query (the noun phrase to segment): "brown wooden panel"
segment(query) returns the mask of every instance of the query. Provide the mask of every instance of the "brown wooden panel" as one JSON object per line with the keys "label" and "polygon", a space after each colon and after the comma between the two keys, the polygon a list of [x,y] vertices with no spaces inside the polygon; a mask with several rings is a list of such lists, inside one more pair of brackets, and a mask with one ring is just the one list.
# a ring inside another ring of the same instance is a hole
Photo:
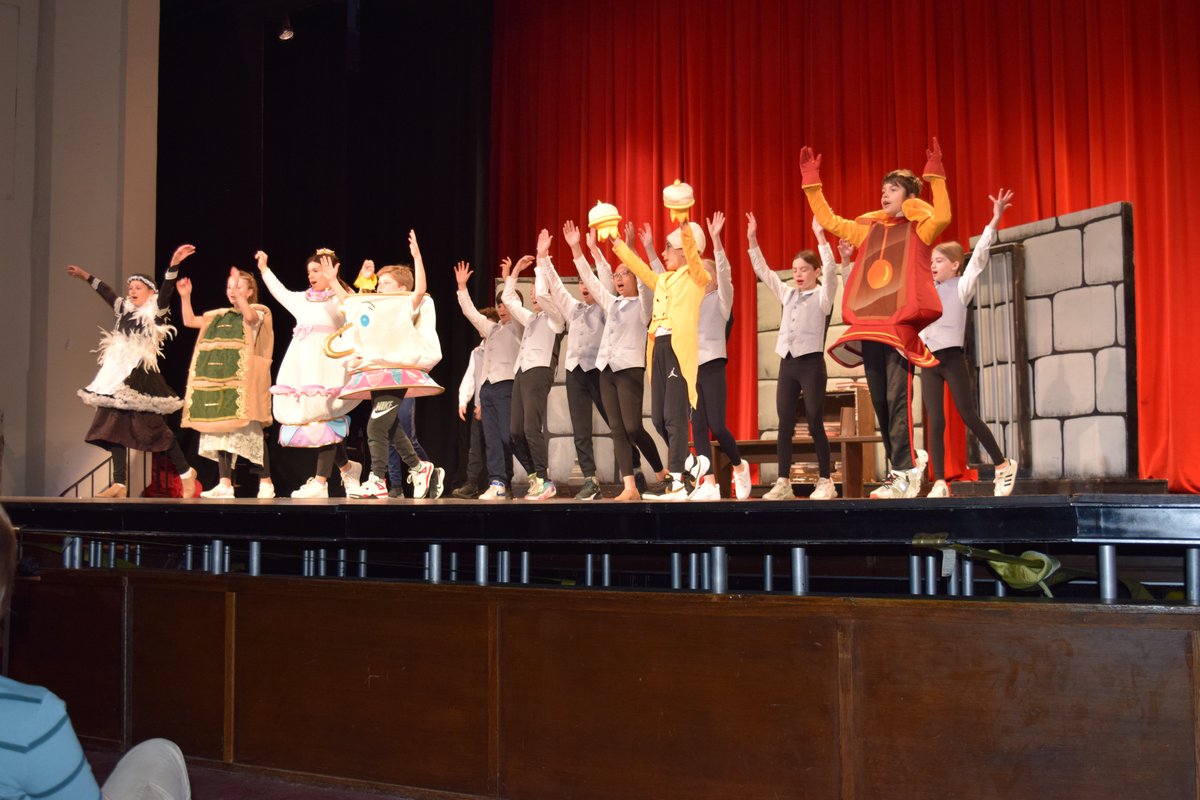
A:
{"label": "brown wooden panel", "polygon": [[647,595],[619,596],[595,609],[579,608],[570,595],[545,593],[539,603],[502,608],[500,652],[501,795],[516,800],[559,800],[563,798],[771,798],[836,797],[838,788],[837,650],[835,621],[788,611],[776,617],[738,613],[738,602]]}
{"label": "brown wooden panel", "polygon": [[119,575],[105,571],[69,571],[49,570],[38,580],[19,580],[14,591],[10,620],[12,625],[10,675],[15,680],[47,687],[64,700],[75,731],[81,736],[116,743],[122,742],[122,701],[123,683],[122,606],[123,584]]}
{"label": "brown wooden panel", "polygon": [[857,797],[947,798],[968,796],[976,800],[1030,796],[1076,798],[1196,798],[1195,726],[1189,631],[1080,624],[1086,617],[1048,606],[1041,618],[1018,621],[985,611],[963,620],[961,613],[889,614],[853,623],[853,717],[857,740],[853,778]]}
{"label": "brown wooden panel", "polygon": [[474,794],[487,794],[492,786],[488,770],[488,607],[484,593],[465,588],[261,580],[246,582],[238,595],[236,621],[236,694],[234,748],[237,762]]}
{"label": "brown wooden panel", "polygon": [[131,690],[132,741],[161,736],[173,740],[190,756],[222,760],[224,752],[225,662],[224,634],[226,594],[220,579],[207,580],[187,575],[174,582],[131,586],[132,673]]}

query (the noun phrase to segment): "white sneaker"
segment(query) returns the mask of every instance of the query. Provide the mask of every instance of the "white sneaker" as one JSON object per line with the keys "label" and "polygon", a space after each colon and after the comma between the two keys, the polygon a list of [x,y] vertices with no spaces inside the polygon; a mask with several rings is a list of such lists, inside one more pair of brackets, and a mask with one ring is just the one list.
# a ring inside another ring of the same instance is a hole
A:
{"label": "white sneaker", "polygon": [[219,482],[210,489],[201,492],[199,497],[211,499],[230,499],[235,497],[235,491],[232,485],[226,485]]}
{"label": "white sneaker", "polygon": [[708,471],[710,464],[709,459],[705,456],[701,455],[689,454],[685,463],[685,470],[692,475],[693,481],[699,486],[703,477]]}
{"label": "white sneaker", "polygon": [[743,460],[741,464],[732,468],[732,480],[734,495],[736,499],[741,500],[747,499],[751,493],[751,479],[749,462]]}
{"label": "white sneaker", "polygon": [[179,475],[181,482],[181,494],[183,499],[190,499],[198,496],[197,487],[197,474],[195,469],[190,467],[187,471]]}
{"label": "white sneaker", "polygon": [[1006,460],[1007,466],[999,466],[995,468],[994,485],[994,496],[1001,497],[1005,497],[1011,495],[1015,484],[1018,466],[1017,460],[1009,456]]}
{"label": "white sneaker", "polygon": [[785,477],[779,477],[770,490],[763,495],[763,499],[776,501],[783,500],[795,500],[796,498],[790,480]]}
{"label": "white sneaker", "polygon": [[433,462],[421,461],[417,467],[409,470],[407,482],[413,485],[413,499],[424,499],[428,494],[431,480],[434,470]]}
{"label": "white sneaker", "polygon": [[911,496],[908,492],[910,483],[909,478],[910,470],[901,471],[891,470],[884,482],[870,494],[870,499],[898,499]]}
{"label": "white sneaker", "polygon": [[719,486],[714,482],[701,481],[692,492],[688,499],[692,501],[705,501],[720,500],[721,498]]}
{"label": "white sneaker", "polygon": [[926,496],[930,498],[943,498],[950,497],[951,495],[948,485],[945,480],[940,479],[935,481],[929,492]]}
{"label": "white sneaker", "polygon": [[292,492],[291,497],[299,499],[324,499],[328,498],[328,488],[327,483],[319,481],[315,478],[310,478],[303,486]]}
{"label": "white sneaker", "polygon": [[360,490],[360,483],[362,476],[363,464],[351,460],[347,462],[346,466],[340,470],[341,477],[345,491],[347,497],[358,497]]}
{"label": "white sneaker", "polygon": [[273,482],[260,482],[257,494],[257,499],[272,499],[276,497],[276,493]]}
{"label": "white sneaker", "polygon": [[492,481],[489,485],[488,489],[479,495],[478,499],[487,501],[494,500],[500,500],[507,499],[507,491],[504,484],[499,481]]}
{"label": "white sneaker", "polygon": [[356,489],[353,493],[347,490],[347,497],[355,499],[387,497],[387,486],[384,480],[371,473],[365,481],[358,483]]}
{"label": "white sneaker", "polygon": [[915,467],[923,474],[928,464],[929,457],[927,451],[919,448],[916,451]]}
{"label": "white sneaker", "polygon": [[814,500],[823,500],[836,499],[838,495],[836,487],[832,480],[826,477],[820,477],[812,493],[810,494],[809,499]]}
{"label": "white sneaker", "polygon": [[444,468],[438,467],[434,467],[433,474],[431,480],[431,486],[427,496],[432,499],[437,499],[441,497],[444,491],[444,480],[445,472]]}
{"label": "white sneaker", "polygon": [[687,488],[682,481],[669,474],[660,486],[660,492],[657,494],[647,494],[643,495],[643,499],[651,501],[668,502],[673,502],[686,501],[688,498]]}
{"label": "white sneaker", "polygon": [[916,467],[906,471],[907,486],[904,496],[906,498],[913,498],[918,496],[922,485],[922,479],[923,471],[920,467]]}

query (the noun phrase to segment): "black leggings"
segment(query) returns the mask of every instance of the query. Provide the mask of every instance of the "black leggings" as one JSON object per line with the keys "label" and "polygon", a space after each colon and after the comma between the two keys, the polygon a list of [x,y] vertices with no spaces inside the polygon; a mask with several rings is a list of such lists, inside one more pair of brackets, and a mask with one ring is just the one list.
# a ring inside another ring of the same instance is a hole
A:
{"label": "black leggings", "polygon": [[945,430],[944,385],[949,387],[952,399],[965,424],[969,427],[995,464],[1003,463],[1004,456],[987,424],[983,422],[976,409],[976,403],[971,394],[964,353],[962,347],[952,347],[939,350],[934,353],[939,362],[938,366],[922,369],[920,375],[923,398],[928,415],[928,432],[927,439],[934,479],[944,479],[944,434]]}
{"label": "black leggings", "polygon": [[776,405],[779,424],[777,443],[778,476],[783,477],[790,475],[793,447],[792,441],[794,434],[799,401],[802,394],[809,433],[814,442],[820,477],[828,478],[831,474],[830,446],[824,426],[823,412],[827,381],[827,372],[824,353],[816,352],[797,357],[789,356],[781,359],[777,385]]}
{"label": "black leggings", "polygon": [[344,468],[349,462],[348,452],[343,441],[335,444],[323,446],[318,449],[315,475],[328,479],[335,464],[340,469]]}
{"label": "black leggings", "polygon": [[[233,464],[234,454],[226,451],[217,451],[218,474],[220,478],[233,480]],[[270,469],[269,444],[269,438],[264,430],[263,463],[259,465],[254,465],[253,471],[261,477],[270,480],[271,476]]]}
{"label": "black leggings", "polygon": [[709,439],[710,429],[734,466],[740,465],[741,459],[735,440],[726,423],[726,396],[727,392],[726,371],[727,358],[718,358],[699,365],[697,377],[697,406],[692,418],[692,431],[696,453],[707,458],[712,462],[712,451]]}
{"label": "black leggings", "polygon": [[651,392],[651,422],[667,444],[669,470],[674,473],[682,473],[688,456],[690,404],[688,387],[677,357],[672,348],[672,340],[670,334],[654,338],[652,353]]}
{"label": "black leggings", "polygon": [[[106,443],[101,446],[111,454],[113,466],[113,475],[112,482],[117,484],[128,485],[128,449],[123,445],[112,443]],[[181,476],[191,469],[177,440],[173,439],[170,447],[166,452],[177,472]]]}
{"label": "black leggings", "polygon": [[607,366],[601,373],[601,395],[613,437],[614,450],[622,478],[635,474],[632,446],[637,447],[656,473],[662,471],[662,462],[653,440],[645,429],[641,419],[644,393],[644,368],[634,367],[615,372]]}

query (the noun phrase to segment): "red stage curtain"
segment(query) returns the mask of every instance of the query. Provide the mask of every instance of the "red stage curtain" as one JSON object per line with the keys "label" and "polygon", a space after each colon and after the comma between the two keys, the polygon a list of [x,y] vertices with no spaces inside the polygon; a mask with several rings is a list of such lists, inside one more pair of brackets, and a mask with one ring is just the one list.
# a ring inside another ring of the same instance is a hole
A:
{"label": "red stage curtain", "polygon": [[755,280],[745,255],[744,213],[756,212],[763,251],[774,267],[786,267],[794,251],[813,244],[808,210],[799,186],[798,150],[807,143],[823,154],[825,190],[835,209],[847,217],[878,207],[880,177],[898,165],[920,170],[929,136],[937,136],[944,148],[955,217],[946,239],[975,236],[991,215],[987,195],[1002,186],[1016,189],[1016,205],[1003,221],[1007,226],[1127,199],[1135,205],[1138,400],[1141,476],[1167,478],[1176,492],[1200,489],[1200,425],[1189,319],[1196,301],[1181,275],[1189,262],[1187,237],[1200,219],[1200,195],[1185,189],[1199,173],[1200,158],[1185,138],[1200,124],[1200,4],[1182,0],[934,0],[807,2],[800,0],[496,0],[492,106],[491,229],[495,258],[533,251],[538,228],[556,233],[555,262],[570,267],[560,228],[565,218],[581,221],[598,198],[615,203],[628,219],[653,222],[660,244],[668,228],[659,190],[678,176],[696,187],[699,215],[723,209],[729,217],[724,239],[736,273],[735,327],[730,343],[730,424],[738,438],[755,435],[757,415]]}

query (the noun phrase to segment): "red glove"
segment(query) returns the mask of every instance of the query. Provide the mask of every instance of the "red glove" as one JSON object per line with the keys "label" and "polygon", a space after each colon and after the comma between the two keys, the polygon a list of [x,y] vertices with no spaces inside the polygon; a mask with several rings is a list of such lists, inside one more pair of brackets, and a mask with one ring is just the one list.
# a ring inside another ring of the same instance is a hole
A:
{"label": "red glove", "polygon": [[819,155],[814,156],[813,149],[809,146],[805,146],[801,148],[800,157],[800,162],[802,181],[802,187],[807,186],[821,185],[821,180],[819,172],[822,157]]}
{"label": "red glove", "polygon": [[921,176],[926,176],[931,175],[944,178],[946,173],[942,158],[942,151],[935,136],[932,140],[931,149],[927,149],[926,153],[927,157],[927,162]]}

